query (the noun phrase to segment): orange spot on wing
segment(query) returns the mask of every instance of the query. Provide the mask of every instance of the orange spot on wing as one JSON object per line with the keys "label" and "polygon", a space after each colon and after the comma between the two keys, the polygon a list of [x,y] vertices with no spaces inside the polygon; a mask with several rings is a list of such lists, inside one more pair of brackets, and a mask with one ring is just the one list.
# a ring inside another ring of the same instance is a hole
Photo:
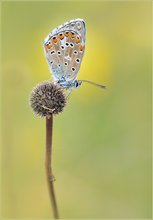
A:
{"label": "orange spot on wing", "polygon": [[63,33],[62,35],[58,35],[58,38],[62,40],[64,37]]}
{"label": "orange spot on wing", "polygon": [[76,40],[76,43],[80,43],[80,39],[78,37]]}
{"label": "orange spot on wing", "polygon": [[57,43],[57,41],[58,41],[56,37],[53,37],[52,40],[53,43]]}
{"label": "orange spot on wing", "polygon": [[85,47],[82,45],[80,45],[80,51],[83,51]]}
{"label": "orange spot on wing", "polygon": [[65,32],[65,36],[67,37],[71,34],[69,32]]}
{"label": "orange spot on wing", "polygon": [[53,45],[51,44],[47,44],[46,47],[46,49],[50,49]]}
{"label": "orange spot on wing", "polygon": [[75,34],[71,32],[71,37],[74,38],[77,36]]}

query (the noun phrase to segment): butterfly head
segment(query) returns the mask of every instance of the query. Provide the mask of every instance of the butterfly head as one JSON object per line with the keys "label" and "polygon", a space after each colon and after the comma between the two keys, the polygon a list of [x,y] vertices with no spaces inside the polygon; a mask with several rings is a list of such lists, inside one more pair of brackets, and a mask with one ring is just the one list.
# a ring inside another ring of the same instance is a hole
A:
{"label": "butterfly head", "polygon": [[74,83],[74,88],[79,88],[81,86],[82,82],[81,80],[75,80]]}

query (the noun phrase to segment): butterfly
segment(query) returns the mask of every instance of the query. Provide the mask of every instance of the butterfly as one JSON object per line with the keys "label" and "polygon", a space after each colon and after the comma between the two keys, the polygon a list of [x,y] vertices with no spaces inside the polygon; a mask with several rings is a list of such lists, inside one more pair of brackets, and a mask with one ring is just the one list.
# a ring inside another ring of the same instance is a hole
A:
{"label": "butterfly", "polygon": [[73,87],[74,88],[79,88],[83,81],[92,84],[101,88],[106,88],[105,86],[86,80],[77,80],[76,78],[79,71],[84,54],[85,50],[86,30],[85,23],[83,19],[78,18],[65,23],[64,24],[59,26],[53,30],[52,31],[44,40],[43,45],[45,56],[47,60],[49,67],[50,70],[53,76],[54,81],[66,89],[71,91]]}

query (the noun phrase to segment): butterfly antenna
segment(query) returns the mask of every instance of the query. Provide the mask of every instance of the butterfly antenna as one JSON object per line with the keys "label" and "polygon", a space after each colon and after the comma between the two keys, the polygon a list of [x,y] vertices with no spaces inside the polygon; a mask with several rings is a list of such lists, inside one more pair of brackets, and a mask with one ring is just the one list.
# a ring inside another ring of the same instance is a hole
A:
{"label": "butterfly antenna", "polygon": [[86,82],[93,85],[101,88],[106,89],[106,86],[95,83],[91,81],[85,80],[79,80],[79,82]]}

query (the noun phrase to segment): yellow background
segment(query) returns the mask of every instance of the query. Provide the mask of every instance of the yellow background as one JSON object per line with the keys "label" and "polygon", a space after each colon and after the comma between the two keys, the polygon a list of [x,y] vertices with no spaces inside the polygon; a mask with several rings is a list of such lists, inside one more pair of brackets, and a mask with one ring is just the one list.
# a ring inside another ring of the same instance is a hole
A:
{"label": "yellow background", "polygon": [[44,162],[45,136],[45,120],[36,117],[32,114],[28,104],[29,95],[32,89],[37,83],[50,78],[50,73],[43,53],[42,42],[52,29],[65,22],[75,18],[81,18],[85,20],[87,29],[86,50],[78,78],[91,80],[108,86],[106,91],[83,83],[80,89],[73,91],[67,106],[62,114],[54,118],[53,163],[54,174],[56,178],[55,187],[60,214],[61,218],[151,218],[151,1],[109,1],[41,2],[1,2],[1,19],[2,31],[1,38],[2,58],[2,76],[1,80],[2,88],[2,180],[1,188],[2,196],[2,217],[9,218],[48,218],[52,216],[45,175]]}

